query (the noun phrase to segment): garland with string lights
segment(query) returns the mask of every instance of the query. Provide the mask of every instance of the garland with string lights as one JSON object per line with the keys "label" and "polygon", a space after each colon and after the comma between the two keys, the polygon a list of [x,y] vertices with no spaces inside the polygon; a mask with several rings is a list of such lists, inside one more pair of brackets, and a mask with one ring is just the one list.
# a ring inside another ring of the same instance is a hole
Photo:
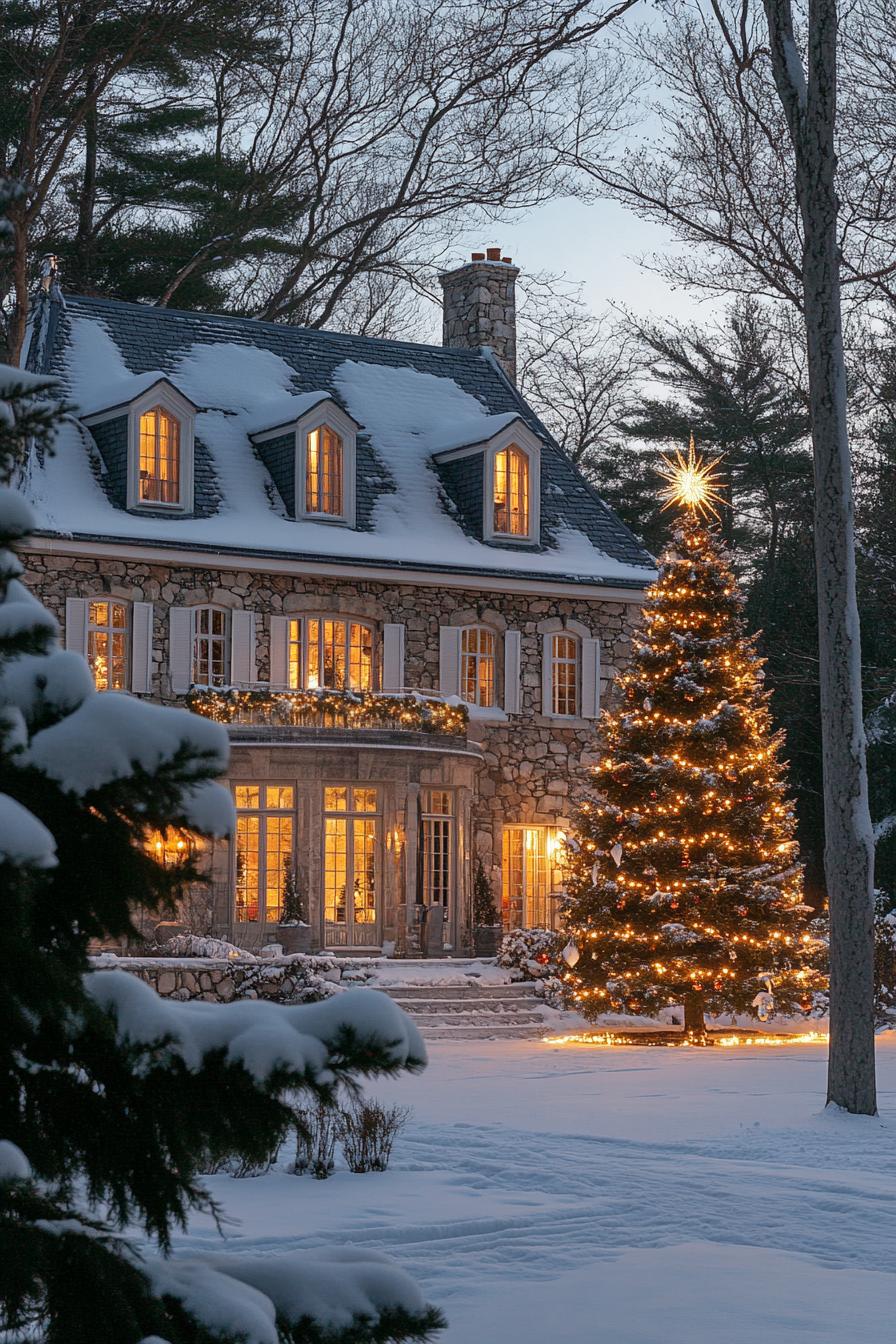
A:
{"label": "garland with string lights", "polygon": [[670,1004],[684,1004],[686,1033],[705,1042],[705,1012],[744,1011],[763,1018],[771,1011],[810,1010],[812,990],[824,983],[816,965],[822,948],[807,926],[813,911],[803,903],[803,877],[781,753],[784,733],[774,731],[754,636],[746,634],[737,582],[711,516],[719,499],[714,465],[696,456],[692,439],[688,456],[669,461],[665,501],[683,512],[670,547],[662,557],[657,581],[646,593],[643,634],[635,642],[631,664],[618,681],[622,704],[601,718],[602,759],[593,771],[594,794],[582,804],[570,850],[566,924],[578,956],[570,950],[565,980],[574,1005],[591,1020],[607,1010],[651,1014]]}
{"label": "garland with string lights", "polygon": [[465,733],[469,715],[464,705],[428,699],[415,695],[393,695],[363,691],[324,689],[282,691],[265,689],[195,688],[187,694],[187,705],[194,712],[222,723],[261,722],[274,726],[323,726],[355,729],[393,727],[405,730],[457,736]]}

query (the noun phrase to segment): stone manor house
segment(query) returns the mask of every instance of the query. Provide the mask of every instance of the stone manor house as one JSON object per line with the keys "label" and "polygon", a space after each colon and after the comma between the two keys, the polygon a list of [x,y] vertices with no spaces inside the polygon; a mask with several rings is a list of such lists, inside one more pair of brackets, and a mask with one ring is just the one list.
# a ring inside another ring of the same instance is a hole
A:
{"label": "stone manor house", "polygon": [[[57,375],[76,410],[51,455],[29,462],[24,484],[40,523],[24,555],[29,585],[59,618],[67,647],[84,653],[99,687],[192,708],[227,723],[233,744],[229,778],[238,818],[234,841],[203,844],[201,857],[210,875],[210,931],[247,946],[277,940],[277,923],[299,902],[314,948],[459,955],[469,952],[473,883],[480,863],[506,927],[551,924],[563,880],[559,837],[587,780],[599,706],[624,662],[653,560],[564,456],[515,386],[515,268],[497,249],[441,276],[444,297],[443,346],[404,343],[59,293],[48,283],[36,301],[27,367]],[[154,842],[167,857],[198,840],[167,834]]]}

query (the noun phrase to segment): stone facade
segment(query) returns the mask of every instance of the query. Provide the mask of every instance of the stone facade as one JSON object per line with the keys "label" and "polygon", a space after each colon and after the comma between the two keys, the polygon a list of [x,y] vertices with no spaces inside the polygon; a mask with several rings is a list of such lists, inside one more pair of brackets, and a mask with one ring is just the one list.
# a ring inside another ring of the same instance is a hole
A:
{"label": "stone facade", "polygon": [[486,255],[474,254],[472,262],[440,275],[439,279],[443,289],[443,346],[473,349],[489,346],[511,381],[516,382],[516,317],[515,284],[519,270],[510,263],[510,259],[501,257],[500,249],[489,248]]}
{"label": "stone facade", "polygon": [[[42,550],[38,541],[22,553],[26,582],[65,627],[66,598],[115,598],[153,603],[152,698],[170,705],[184,702],[172,693],[169,675],[169,608],[207,604],[256,612],[256,675],[261,685],[269,681],[269,615],[345,615],[371,622],[380,641],[374,657],[381,660],[384,623],[405,625],[405,687],[439,692],[440,627],[481,624],[496,632],[496,684],[503,686],[503,640],[508,629],[520,632],[520,714],[473,710],[465,738],[446,738],[404,731],[232,727],[230,783],[289,782],[296,792],[296,869],[301,889],[307,893],[315,948],[327,944],[321,927],[322,793],[326,783],[370,781],[380,791],[382,839],[378,884],[377,946],[411,955],[425,949],[414,893],[418,860],[414,820],[421,789],[450,788],[455,799],[456,853],[453,876],[455,895],[442,937],[429,933],[429,952],[468,953],[470,943],[470,902],[475,862],[480,860],[498,899],[503,890],[502,841],[506,826],[566,828],[588,779],[597,725],[589,719],[556,719],[542,713],[543,635],[562,629],[601,640],[602,703],[611,695],[615,674],[626,662],[640,606],[634,593],[629,601],[605,600],[568,590],[556,595],[367,579],[306,576],[268,571],[225,569],[65,553],[64,541]],[[215,902],[212,932],[250,946],[275,938],[275,931],[234,924],[234,858],[231,845],[219,842],[209,850]],[[519,920],[505,907],[505,922]]]}

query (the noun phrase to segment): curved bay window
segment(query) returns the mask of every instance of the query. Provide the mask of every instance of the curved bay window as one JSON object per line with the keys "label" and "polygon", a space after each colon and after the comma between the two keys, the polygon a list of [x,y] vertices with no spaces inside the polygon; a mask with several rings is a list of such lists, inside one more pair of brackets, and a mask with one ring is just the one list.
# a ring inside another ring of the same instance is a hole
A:
{"label": "curved bay window", "polygon": [[326,425],[322,425],[308,432],[306,440],[305,469],[305,511],[309,514],[318,514],[343,518],[345,511],[344,486],[344,455],[342,437]]}
{"label": "curved bay window", "polygon": [[576,717],[579,713],[579,693],[580,641],[576,636],[566,633],[557,633],[551,639],[551,675],[552,713],[557,716],[566,717]]}
{"label": "curved bay window", "polygon": [[288,684],[291,689],[337,689],[374,690],[373,629],[369,624],[344,619],[323,617],[294,618],[289,621],[287,654]]}
{"label": "curved bay window", "polygon": [[493,471],[493,530],[496,535],[528,537],[530,529],[530,472],[528,455],[516,445],[512,444],[495,453]]}
{"label": "curved bay window", "polygon": [[198,686],[226,686],[230,681],[230,613],[226,609],[206,606],[196,608],[193,615],[194,624],[192,670],[192,682]]}
{"label": "curved bay window", "polygon": [[255,922],[275,923],[281,920],[286,892],[294,879],[295,792],[292,785],[234,785],[234,799],[237,813],[236,828],[235,916],[238,923]]}
{"label": "curved bay window", "polygon": [[496,703],[496,637],[494,631],[482,626],[464,627],[461,636],[460,667],[460,695],[467,703],[485,708],[494,707]]}
{"label": "curved bay window", "polygon": [[87,658],[97,690],[123,690],[127,684],[127,675],[129,631],[129,609],[127,603],[110,600],[99,600],[89,602],[87,625]]}
{"label": "curved bay window", "polygon": [[158,406],[141,414],[139,426],[139,502],[167,505],[181,505],[180,441],[180,425],[177,419],[162,407]]}
{"label": "curved bay window", "polygon": [[324,942],[328,947],[377,945],[378,891],[380,823],[378,791],[375,787],[340,785],[324,787],[324,865],[323,870]]}

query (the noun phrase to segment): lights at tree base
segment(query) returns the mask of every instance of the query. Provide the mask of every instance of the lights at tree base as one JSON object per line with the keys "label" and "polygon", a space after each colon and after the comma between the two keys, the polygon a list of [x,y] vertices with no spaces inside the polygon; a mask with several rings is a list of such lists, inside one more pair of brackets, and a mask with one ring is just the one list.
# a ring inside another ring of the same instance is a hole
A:
{"label": "lights at tree base", "polygon": [[[543,1044],[558,1045],[584,1045],[602,1048],[629,1048],[641,1045],[665,1045],[682,1047],[699,1042],[693,1034],[674,1030],[655,1029],[622,1034],[607,1032],[583,1032],[542,1038]],[[699,1040],[700,1047],[711,1046],[725,1048],[750,1047],[779,1047],[810,1044],[827,1045],[828,1037],[826,1033],[812,1031],[801,1033],[783,1034],[717,1033],[709,1030]]]}

